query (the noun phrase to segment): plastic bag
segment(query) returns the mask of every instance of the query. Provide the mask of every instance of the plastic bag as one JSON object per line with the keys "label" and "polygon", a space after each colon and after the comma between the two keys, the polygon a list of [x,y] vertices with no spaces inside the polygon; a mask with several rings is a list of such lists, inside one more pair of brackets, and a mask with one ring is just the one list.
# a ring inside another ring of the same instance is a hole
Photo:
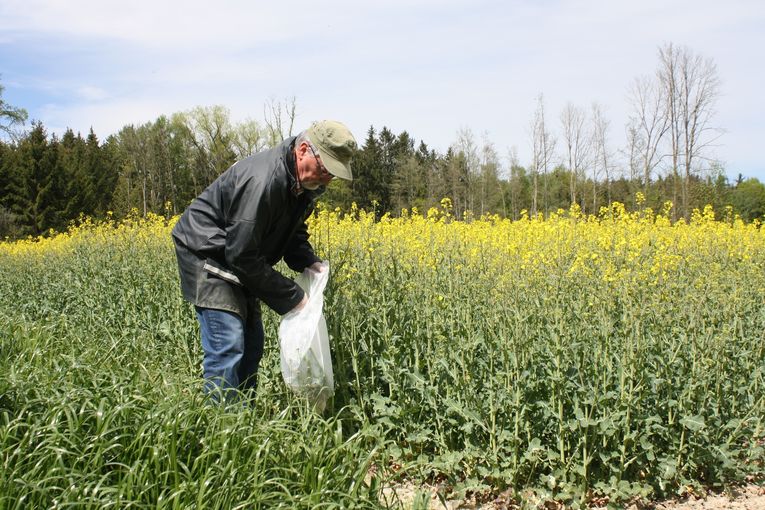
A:
{"label": "plastic bag", "polygon": [[307,294],[308,302],[300,311],[287,313],[280,322],[279,333],[282,376],[287,386],[296,392],[308,398],[318,412],[323,411],[329,398],[334,395],[334,383],[327,328],[323,312],[323,293],[329,278],[329,264],[322,261],[323,271],[319,272],[306,269],[295,280]]}

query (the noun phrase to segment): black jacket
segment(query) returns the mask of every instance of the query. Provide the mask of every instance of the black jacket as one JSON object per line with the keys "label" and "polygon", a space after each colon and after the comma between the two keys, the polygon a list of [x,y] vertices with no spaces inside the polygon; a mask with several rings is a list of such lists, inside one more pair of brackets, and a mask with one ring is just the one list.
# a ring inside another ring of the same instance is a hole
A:
{"label": "black jacket", "polygon": [[295,192],[294,136],[275,148],[253,155],[238,162],[218,177],[185,211],[171,233],[175,243],[184,297],[196,306],[233,311],[246,319],[247,302],[253,299],[261,300],[278,313],[283,314],[294,308],[305,295],[300,287],[271,267],[283,258],[290,268],[299,272],[318,260],[309,242],[305,220],[312,212],[315,200],[324,190]]}

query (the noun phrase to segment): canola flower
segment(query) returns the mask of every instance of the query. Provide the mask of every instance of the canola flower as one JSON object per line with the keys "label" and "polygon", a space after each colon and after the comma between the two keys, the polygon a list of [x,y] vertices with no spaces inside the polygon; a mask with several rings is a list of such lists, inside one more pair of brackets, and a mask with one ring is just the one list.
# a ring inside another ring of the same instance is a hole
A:
{"label": "canola flower", "polygon": [[111,212],[107,212],[107,219],[103,221],[95,221],[89,217],[81,216],[78,222],[66,231],[59,233],[52,230],[44,235],[13,241],[6,240],[0,243],[0,254],[20,258],[31,258],[45,256],[68,255],[80,248],[90,245],[119,246],[139,243],[146,244],[166,245],[169,240],[169,234],[177,218],[169,219],[151,212],[145,217],[140,216],[137,209],[133,209],[126,218],[120,221],[115,221]]}
{"label": "canola flower", "polygon": [[[441,208],[432,208],[424,214],[406,209],[396,218],[387,214],[377,221],[374,214],[354,207],[347,213],[322,207],[309,220],[309,229],[314,244],[323,255],[342,257],[344,253],[361,254],[362,260],[385,259],[408,270],[435,271],[446,269],[453,271],[481,269],[509,282],[520,273],[531,279],[552,273],[568,276],[600,277],[605,282],[619,282],[635,285],[658,285],[680,269],[701,266],[714,272],[736,265],[761,265],[765,256],[765,233],[757,221],[747,224],[727,210],[723,219],[717,219],[711,207],[694,211],[690,222],[671,222],[668,217],[671,203],[658,215],[649,208],[629,213],[621,203],[601,208],[599,215],[582,215],[576,205],[567,211],[559,210],[545,217],[541,214],[531,218],[524,210],[521,220],[513,221],[491,214],[466,221],[452,217],[450,199],[443,199]],[[32,260],[36,257],[69,254],[88,244],[171,246],[169,233],[177,219],[149,213],[144,219],[134,210],[125,220],[115,222],[111,217],[98,223],[87,217],[65,232],[0,243],[0,255]],[[355,269],[352,265],[343,277],[350,278]]]}
{"label": "canola flower", "polygon": [[361,262],[351,263],[342,277],[351,279],[360,266],[375,260],[384,260],[387,267],[394,265],[404,270],[423,272],[456,271],[478,272],[496,279],[498,285],[515,285],[555,275],[569,279],[584,277],[607,284],[657,286],[685,270],[713,276],[730,269],[743,270],[761,268],[765,257],[765,233],[758,222],[747,224],[728,210],[725,217],[718,221],[710,205],[702,211],[695,211],[689,223],[681,221],[673,224],[669,219],[670,203],[660,215],[648,208],[629,213],[621,203],[602,208],[599,215],[582,215],[576,205],[567,211],[559,210],[547,216],[530,217],[524,212],[520,221],[513,221],[491,214],[469,221],[461,221],[451,215],[449,200],[445,199],[443,208],[432,208],[425,214],[404,210],[398,219],[386,214],[377,222],[373,214],[355,209],[346,214],[322,208],[310,221],[313,243],[331,256],[341,257],[349,253],[362,255]]}

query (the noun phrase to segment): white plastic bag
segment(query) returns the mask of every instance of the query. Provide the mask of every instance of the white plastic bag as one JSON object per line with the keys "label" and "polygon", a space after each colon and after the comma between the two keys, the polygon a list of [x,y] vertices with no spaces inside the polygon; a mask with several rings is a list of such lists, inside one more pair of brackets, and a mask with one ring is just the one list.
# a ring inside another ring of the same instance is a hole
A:
{"label": "white plastic bag", "polygon": [[322,413],[328,399],[334,394],[334,383],[327,328],[323,312],[323,293],[329,278],[329,264],[322,261],[323,271],[319,272],[306,269],[295,280],[307,294],[308,302],[300,311],[287,313],[282,319],[279,328],[279,333],[282,375],[287,386],[296,392],[307,397],[317,411]]}

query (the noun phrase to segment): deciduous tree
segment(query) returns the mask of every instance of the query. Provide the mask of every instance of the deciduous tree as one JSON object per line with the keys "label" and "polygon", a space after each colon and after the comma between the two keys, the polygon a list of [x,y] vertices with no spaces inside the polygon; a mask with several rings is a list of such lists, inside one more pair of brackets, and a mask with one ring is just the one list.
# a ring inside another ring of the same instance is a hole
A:
{"label": "deciduous tree", "polygon": [[13,106],[4,101],[2,97],[5,87],[0,84],[0,133],[4,133],[12,138],[18,136],[14,128],[23,125],[29,116],[26,110],[22,108]]}

